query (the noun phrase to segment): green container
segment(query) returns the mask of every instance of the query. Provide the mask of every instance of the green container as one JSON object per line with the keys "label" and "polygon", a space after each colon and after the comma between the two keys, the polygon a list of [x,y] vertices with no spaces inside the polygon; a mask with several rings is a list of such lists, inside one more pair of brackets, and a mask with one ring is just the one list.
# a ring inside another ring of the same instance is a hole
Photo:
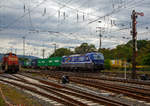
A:
{"label": "green container", "polygon": [[49,58],[48,61],[48,66],[56,66],[56,67],[61,65],[61,63],[62,57],[51,57],[53,58]]}
{"label": "green container", "polygon": [[52,66],[53,61],[50,57],[48,60],[48,66]]}
{"label": "green container", "polygon": [[28,60],[24,61],[24,66],[26,67],[31,66],[31,61],[26,61]]}
{"label": "green container", "polygon": [[48,66],[48,59],[38,59],[37,64],[38,67]]}

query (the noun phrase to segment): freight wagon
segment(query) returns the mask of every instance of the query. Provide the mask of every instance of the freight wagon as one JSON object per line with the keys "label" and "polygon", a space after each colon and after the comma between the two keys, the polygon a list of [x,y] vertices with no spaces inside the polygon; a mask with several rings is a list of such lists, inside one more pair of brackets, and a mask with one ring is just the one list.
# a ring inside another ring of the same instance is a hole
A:
{"label": "freight wagon", "polygon": [[53,70],[58,70],[61,65],[62,57],[52,57],[48,59],[48,69]]}
{"label": "freight wagon", "polygon": [[22,66],[22,67],[27,68],[31,68],[38,69],[36,68],[43,69],[55,69],[59,67],[60,67],[62,59],[62,57],[50,57],[52,58],[40,59],[34,59],[31,61],[24,60]]}
{"label": "freight wagon", "polygon": [[33,59],[31,62],[31,68],[35,69],[39,67],[37,67],[38,61],[38,59]]}
{"label": "freight wagon", "polygon": [[41,69],[47,69],[48,67],[48,59],[37,59],[37,67]]}
{"label": "freight wagon", "polygon": [[[132,69],[132,63],[129,63],[125,60],[113,59],[115,60],[110,60],[110,66],[115,69],[122,69],[127,68],[128,69]],[[141,65],[143,66],[139,65],[136,65],[136,70],[149,70],[150,69],[149,66],[145,66]]]}

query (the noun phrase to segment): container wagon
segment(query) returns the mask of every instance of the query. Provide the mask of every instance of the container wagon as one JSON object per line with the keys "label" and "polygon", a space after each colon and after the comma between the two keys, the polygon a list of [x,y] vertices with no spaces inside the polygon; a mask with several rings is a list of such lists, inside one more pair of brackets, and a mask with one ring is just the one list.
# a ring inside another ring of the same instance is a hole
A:
{"label": "container wagon", "polygon": [[53,70],[58,70],[60,68],[62,60],[62,57],[52,57],[48,59],[48,69]]}
{"label": "container wagon", "polygon": [[47,69],[48,67],[48,59],[38,59],[37,62],[37,67],[41,69]]}

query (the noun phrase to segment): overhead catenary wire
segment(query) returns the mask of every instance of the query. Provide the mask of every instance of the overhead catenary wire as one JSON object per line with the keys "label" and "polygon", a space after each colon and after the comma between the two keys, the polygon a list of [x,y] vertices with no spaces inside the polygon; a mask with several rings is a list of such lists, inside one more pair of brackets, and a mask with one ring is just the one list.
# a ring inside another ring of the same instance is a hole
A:
{"label": "overhead catenary wire", "polygon": [[32,1],[29,0],[28,12],[29,14],[28,13],[29,17],[29,20],[32,30],[36,30],[35,29],[33,25],[31,16],[30,7],[31,9],[30,2]]}
{"label": "overhead catenary wire", "polygon": [[[9,24],[5,26],[7,27],[4,28],[8,28],[17,22],[24,17],[29,14],[29,11],[27,12],[23,15],[18,18]],[[47,1],[48,0],[44,0],[38,4],[30,10],[30,13],[35,9]]]}
{"label": "overhead catenary wire", "polygon": [[67,5],[62,5],[65,7]]}
{"label": "overhead catenary wire", "polygon": [[[18,20],[14,21],[13,23],[17,21]],[[9,27],[9,26],[10,25],[6,26]],[[62,5],[65,6],[67,5]],[[10,26],[12,25],[11,23]],[[43,0],[45,1],[47,0]],[[30,13],[30,12],[29,11],[29,13]],[[23,17],[24,17],[24,16],[23,15]]]}
{"label": "overhead catenary wire", "polygon": [[[99,17],[94,20],[91,21],[87,24],[90,24],[99,20],[102,18],[113,15],[114,14],[120,11],[119,9],[120,9],[124,8],[122,7],[127,8],[125,7],[122,5],[123,6],[119,6],[117,9],[113,9],[113,11],[111,11],[111,12],[106,14],[103,16]],[[133,0],[133,1],[126,4],[127,5],[135,1]],[[137,4],[139,2],[138,0]],[[140,0],[140,1],[141,1],[142,0]],[[132,5],[133,5],[133,4],[132,3]],[[134,5],[135,5],[135,4],[134,3]]]}

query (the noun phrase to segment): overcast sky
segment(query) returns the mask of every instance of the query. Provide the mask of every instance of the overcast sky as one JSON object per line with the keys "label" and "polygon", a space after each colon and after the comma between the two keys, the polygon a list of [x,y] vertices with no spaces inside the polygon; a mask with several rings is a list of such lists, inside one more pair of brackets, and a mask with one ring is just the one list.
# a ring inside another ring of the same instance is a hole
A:
{"label": "overcast sky", "polygon": [[150,31],[149,27],[150,23],[149,18],[150,20],[150,0],[0,0],[0,49],[1,53],[11,52],[9,51],[17,52],[17,54],[23,54],[23,41],[22,37],[25,37],[25,50],[26,55],[32,55],[40,57],[42,56],[42,51],[43,47],[46,50],[45,55],[47,56],[54,52],[54,44],[56,44],[58,48],[64,47],[65,48],[70,48],[71,50],[75,47],[85,42],[90,44],[94,44],[98,49],[99,45],[99,37],[100,29],[103,36],[102,39],[102,48],[113,48],[120,44],[123,44],[132,39],[130,32],[131,28],[130,27],[132,10],[136,9],[136,12],[143,12],[145,16],[138,16],[137,21],[137,27],[138,35],[137,39],[150,39],[149,33]]}

